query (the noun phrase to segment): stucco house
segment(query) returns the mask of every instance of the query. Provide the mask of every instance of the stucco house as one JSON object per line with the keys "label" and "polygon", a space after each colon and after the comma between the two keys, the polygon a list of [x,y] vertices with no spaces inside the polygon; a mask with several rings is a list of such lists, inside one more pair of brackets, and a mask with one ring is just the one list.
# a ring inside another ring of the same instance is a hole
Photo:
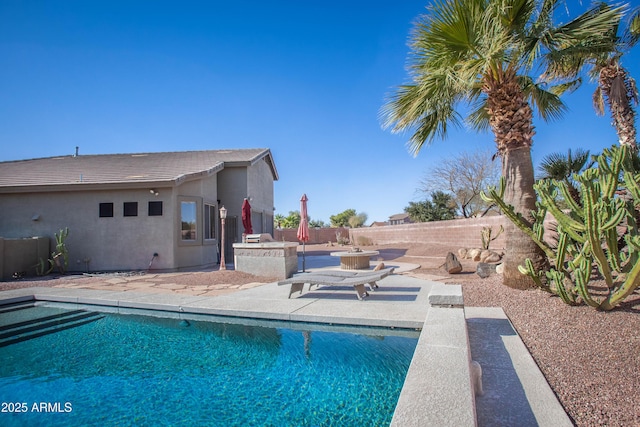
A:
{"label": "stucco house", "polygon": [[241,207],[245,197],[250,199],[253,233],[273,233],[274,185],[279,176],[269,148],[124,154],[62,156],[18,161],[0,162],[0,238],[9,239],[48,236],[55,245],[54,233],[68,226],[69,233],[66,243],[69,253],[69,271],[85,271],[145,270],[149,269],[172,270],[218,264],[220,226],[219,209],[223,204],[228,212],[225,229],[226,259],[232,260],[232,243],[242,241]]}
{"label": "stucco house", "polygon": [[389,225],[396,225],[412,223],[413,222],[410,218],[410,216],[406,213],[402,213],[398,214],[395,214],[389,217]]}

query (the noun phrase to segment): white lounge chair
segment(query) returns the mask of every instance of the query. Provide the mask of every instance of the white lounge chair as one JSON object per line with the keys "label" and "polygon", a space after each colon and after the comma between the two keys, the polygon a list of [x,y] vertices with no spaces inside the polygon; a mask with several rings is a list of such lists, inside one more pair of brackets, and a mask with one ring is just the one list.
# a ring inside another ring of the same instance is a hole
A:
{"label": "white lounge chair", "polygon": [[371,291],[374,291],[378,286],[376,282],[384,278],[393,273],[394,268],[388,268],[376,271],[359,272],[341,271],[332,271],[328,270],[314,273],[300,274],[294,277],[278,282],[278,285],[291,285],[288,299],[293,293],[298,291],[302,294],[304,284],[309,283],[309,291],[313,285],[320,286],[353,286],[356,292],[358,299],[361,300],[368,295],[364,285],[368,285]]}

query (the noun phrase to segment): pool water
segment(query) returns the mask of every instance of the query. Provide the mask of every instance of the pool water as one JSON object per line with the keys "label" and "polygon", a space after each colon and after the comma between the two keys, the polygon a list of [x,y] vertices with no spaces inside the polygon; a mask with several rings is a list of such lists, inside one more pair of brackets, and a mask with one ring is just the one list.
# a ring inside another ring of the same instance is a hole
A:
{"label": "pool water", "polygon": [[[52,307],[36,307],[16,310],[0,314],[0,426],[62,425],[67,426],[112,425],[189,426],[389,426],[417,341],[417,333],[410,336],[393,336],[385,329],[369,329],[363,334],[314,330],[314,325],[295,325],[295,329],[146,316],[67,311]],[[76,321],[64,323],[60,319],[75,317]],[[59,327],[41,327],[59,322]]]}

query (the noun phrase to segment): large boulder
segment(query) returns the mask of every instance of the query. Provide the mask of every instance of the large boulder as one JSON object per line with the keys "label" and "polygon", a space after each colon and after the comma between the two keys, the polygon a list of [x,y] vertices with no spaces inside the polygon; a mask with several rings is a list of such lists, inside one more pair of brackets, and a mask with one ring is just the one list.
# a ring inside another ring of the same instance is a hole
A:
{"label": "large boulder", "polygon": [[483,250],[480,257],[480,262],[491,263],[496,263],[500,261],[501,259],[501,255],[496,252],[489,250]]}
{"label": "large boulder", "polygon": [[482,250],[478,249],[469,249],[467,252],[467,258],[468,258],[474,261],[480,261],[480,257],[482,252]]}
{"label": "large boulder", "polygon": [[462,272],[462,265],[458,259],[457,259],[456,255],[451,252],[449,252],[446,257],[444,265],[444,269],[450,274],[456,274]]}

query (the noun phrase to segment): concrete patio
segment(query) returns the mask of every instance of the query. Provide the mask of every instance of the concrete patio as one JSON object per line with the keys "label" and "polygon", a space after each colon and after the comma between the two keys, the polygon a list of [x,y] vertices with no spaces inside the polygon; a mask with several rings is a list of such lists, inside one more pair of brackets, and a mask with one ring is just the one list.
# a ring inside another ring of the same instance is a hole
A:
{"label": "concrete patio", "polygon": [[[89,289],[75,287],[27,288],[0,292],[0,305],[31,300],[69,303],[78,308],[97,305],[114,312],[129,312],[133,309],[160,310],[179,317],[190,318],[203,315],[340,325],[371,326],[417,329],[422,331],[392,422],[393,426],[511,426],[572,426],[571,422],[501,308],[463,308],[461,287],[403,275],[417,266],[390,262],[386,267],[396,267],[396,273],[379,282],[379,288],[363,301],[359,301],[350,287],[319,287],[288,299],[289,287],[273,283],[248,285],[241,289],[213,294],[213,289],[192,292],[160,286],[149,277],[140,277],[113,283],[113,278],[105,277],[104,286],[96,285]],[[306,257],[306,269],[312,271],[337,268],[335,257]],[[470,360],[479,362],[483,370],[482,382],[485,394],[474,397]]]}

